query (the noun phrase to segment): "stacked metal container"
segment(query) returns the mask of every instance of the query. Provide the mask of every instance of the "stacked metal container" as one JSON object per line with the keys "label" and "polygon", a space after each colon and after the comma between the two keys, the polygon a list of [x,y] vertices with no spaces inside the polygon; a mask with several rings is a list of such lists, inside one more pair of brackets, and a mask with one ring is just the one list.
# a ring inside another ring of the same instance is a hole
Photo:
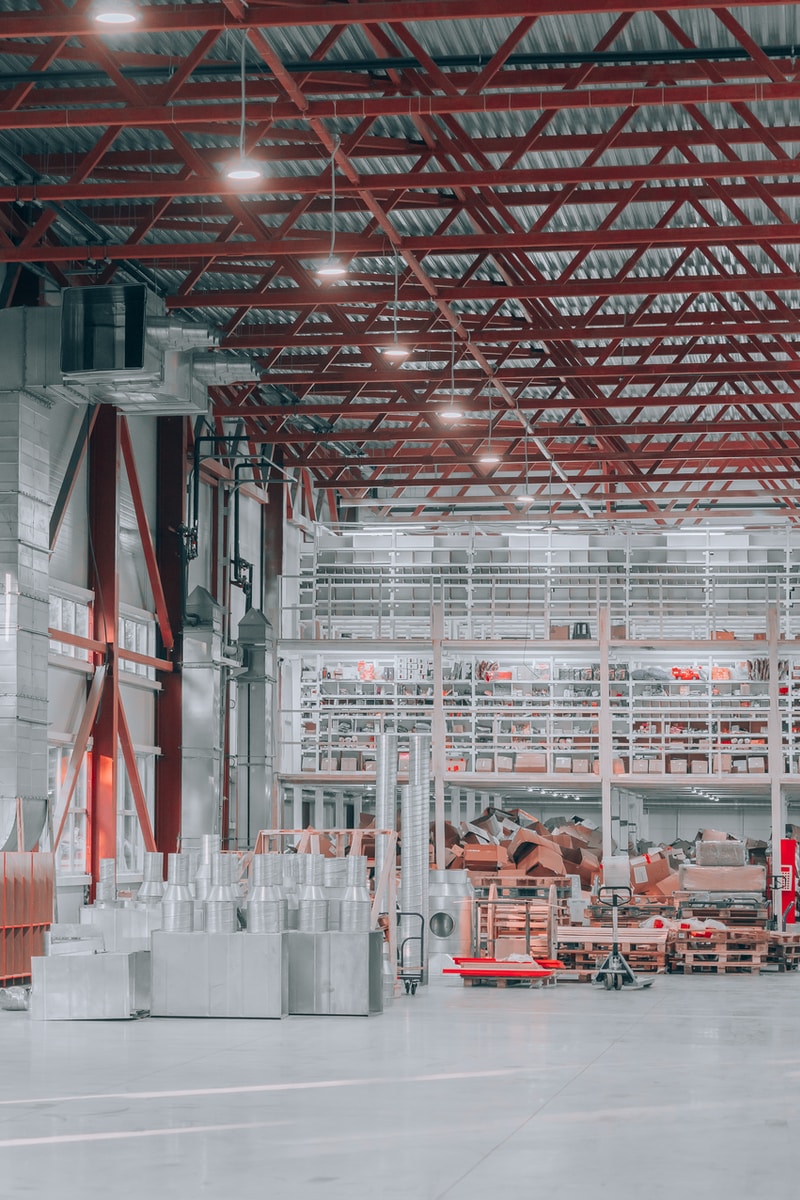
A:
{"label": "stacked metal container", "polygon": [[193,912],[194,904],[189,882],[190,860],[188,855],[178,854],[168,854],[168,865],[167,885],[162,899],[163,929],[168,932],[184,933],[193,931]]}
{"label": "stacked metal container", "polygon": [[246,908],[247,919],[246,928],[249,933],[279,933],[288,927],[288,902],[282,889],[283,875],[282,856],[277,854],[254,855],[252,862],[251,885]]}

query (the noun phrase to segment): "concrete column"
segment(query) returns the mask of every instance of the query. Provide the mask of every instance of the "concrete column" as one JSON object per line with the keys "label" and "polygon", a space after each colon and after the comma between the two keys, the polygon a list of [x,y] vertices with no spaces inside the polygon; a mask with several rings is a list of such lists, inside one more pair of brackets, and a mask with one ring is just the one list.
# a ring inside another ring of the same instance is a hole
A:
{"label": "concrete column", "polygon": [[[27,850],[35,847],[45,822],[47,803],[47,693],[49,601],[49,405],[22,391],[0,392],[0,616],[0,850],[16,850],[19,839]],[[17,811],[22,815],[22,831],[17,828]]]}

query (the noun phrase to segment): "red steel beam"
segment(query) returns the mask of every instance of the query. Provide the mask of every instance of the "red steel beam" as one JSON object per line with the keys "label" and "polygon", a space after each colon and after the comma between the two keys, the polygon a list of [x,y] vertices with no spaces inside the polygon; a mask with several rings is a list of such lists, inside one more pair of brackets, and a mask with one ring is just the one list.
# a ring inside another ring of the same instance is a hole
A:
{"label": "red steel beam", "polygon": [[97,412],[97,406],[89,405],[77,435],[51,515],[49,530],[49,549],[52,554],[86,453]]}
{"label": "red steel beam", "polygon": [[[512,93],[504,90],[475,96],[461,93],[402,96],[390,95],[326,100],[307,100],[303,108],[303,119],[312,122],[333,122],[386,118],[436,117],[451,114],[494,112],[538,113],[545,109],[568,111],[627,107],[636,108],[721,104],[787,103],[800,98],[800,79],[783,83],[751,82],[692,84],[687,86],[596,88]],[[0,130],[114,127],[168,130],[209,121],[212,125],[227,125],[235,132],[241,116],[241,106],[235,103],[160,106],[156,104],[125,110],[115,106],[78,108],[26,109],[15,112],[0,112]],[[257,100],[247,105],[250,122],[269,123],[301,119],[297,106],[290,100],[267,103]]]}
{"label": "red steel beam", "polygon": [[99,708],[92,730],[93,745],[89,777],[90,871],[92,878],[92,897],[99,877],[100,859],[116,858],[118,726],[118,681],[115,657],[119,614],[118,538],[119,512],[120,441],[117,409],[111,406],[101,405],[91,434],[89,452],[89,530],[92,549],[89,585],[95,596],[93,611],[95,637],[105,644],[106,661],[105,703]]}
{"label": "red steel beam", "polygon": [[135,751],[121,697],[118,692],[117,699],[117,715],[120,746],[133,797],[136,810],[143,836],[144,849],[149,852],[156,852],[156,844],[147,807],[146,799],[137,767]]}
{"label": "red steel beam", "polygon": [[185,522],[186,467],[188,448],[188,423],[180,416],[158,417],[156,454],[157,488],[155,546],[158,567],[171,627],[176,634],[172,657],[177,669],[164,676],[156,702],[156,741],[161,751],[156,763],[155,835],[158,850],[167,853],[176,852],[181,828],[182,788],[182,678],[180,667],[182,660],[182,633],[184,594],[184,567],[181,535]]}
{"label": "red steel beam", "polygon": [[[796,245],[800,240],[800,223],[785,224],[727,225],[654,229],[650,228],[620,228],[586,229],[555,233],[494,231],[462,235],[450,234],[403,238],[403,248],[417,254],[445,254],[464,255],[513,250],[536,254],[585,250],[743,246]],[[217,268],[237,265],[237,256],[250,258],[327,257],[330,245],[330,234],[276,238],[271,240],[203,243],[160,242],[156,244],[129,242],[76,246],[32,245],[3,252],[7,262],[71,262],[124,261],[132,258],[163,263],[216,261]],[[348,257],[373,256],[380,252],[381,239],[342,234],[337,240],[337,250]]]}
{"label": "red steel beam", "polygon": [[157,562],[156,554],[141,491],[130,432],[127,420],[124,416],[120,416],[119,421],[120,443],[133,503],[141,543],[163,645],[167,651],[173,650],[174,638]]}
{"label": "red steel beam", "polygon": [[[426,21],[485,19],[487,12],[485,0],[405,0],[401,7],[387,0],[356,5],[280,2],[260,3],[256,0],[249,0],[242,18],[233,22],[228,5],[210,3],[175,7],[143,6],[133,34],[225,30],[234,24],[239,28],[270,28],[398,24]],[[612,0],[515,0],[492,0],[491,14],[493,18],[617,12],[676,12],[697,9],[699,0],[637,0],[636,4],[616,3]],[[18,12],[7,15],[2,26],[2,36],[7,39],[65,37],[93,38],[104,35],[88,11],[78,12],[54,8],[45,13]],[[773,4],[775,0],[732,0],[730,7],[759,7]]]}

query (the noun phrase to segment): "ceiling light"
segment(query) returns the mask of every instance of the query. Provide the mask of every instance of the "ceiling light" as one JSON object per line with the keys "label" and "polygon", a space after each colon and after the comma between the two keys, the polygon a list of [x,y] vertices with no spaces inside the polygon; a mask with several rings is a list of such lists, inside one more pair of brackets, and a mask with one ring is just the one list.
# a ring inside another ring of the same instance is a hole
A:
{"label": "ceiling light", "polygon": [[246,87],[246,64],[245,60],[246,44],[246,35],[243,30],[240,51],[240,93],[241,97],[238,154],[225,170],[226,177],[233,182],[252,182],[263,178],[263,170],[260,164],[247,156],[245,152]]}
{"label": "ceiling light", "polygon": [[500,456],[492,450],[487,449],[487,451],[479,456],[478,460],[481,464],[488,465],[496,464],[500,462]]}
{"label": "ceiling light", "polygon": [[459,419],[463,418],[464,414],[462,411],[455,407],[450,407],[445,409],[440,410],[438,415],[444,419]]}
{"label": "ceiling light", "polygon": [[263,178],[263,172],[261,166],[253,160],[244,156],[240,156],[231,163],[226,170],[226,177],[230,180],[238,182],[245,182],[257,180]]}
{"label": "ceiling light", "polygon": [[342,277],[347,274],[347,269],[338,258],[331,256],[317,268],[316,273],[320,278],[337,278]]}
{"label": "ceiling light", "polygon": [[336,215],[335,156],[340,144],[340,139],[337,134],[331,149],[330,164],[330,172],[331,182],[330,186],[331,202],[330,218],[331,222],[331,237],[328,258],[315,270],[318,277],[325,279],[343,277],[347,272],[347,268],[335,255]]}
{"label": "ceiling light", "polygon": [[384,347],[382,351],[386,358],[394,360],[401,360],[407,358],[410,352],[407,347],[395,342],[388,346]]}
{"label": "ceiling light", "polygon": [[100,24],[121,26],[134,24],[139,20],[140,14],[136,6],[129,0],[96,0],[90,10],[92,18]]}

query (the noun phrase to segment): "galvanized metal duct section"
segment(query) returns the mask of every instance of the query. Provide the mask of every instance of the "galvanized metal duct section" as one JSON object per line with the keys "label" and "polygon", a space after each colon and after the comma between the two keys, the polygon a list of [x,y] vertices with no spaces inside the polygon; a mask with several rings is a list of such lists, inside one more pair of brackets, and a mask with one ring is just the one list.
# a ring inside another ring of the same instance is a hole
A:
{"label": "galvanized metal duct section", "polygon": [[[376,738],[376,804],[375,813],[376,829],[394,830],[396,826],[396,801],[398,752],[396,733],[383,733]],[[375,844],[375,879],[379,881],[386,853],[388,839],[387,835],[376,835]]]}
{"label": "galvanized metal duct section", "polygon": [[[0,691],[4,696],[0,712],[0,850],[34,849],[44,828],[47,811],[48,773],[47,738],[48,721],[49,585],[49,405],[23,392],[1,391],[0,396],[0,471],[3,481],[0,511],[4,533],[0,543],[0,588],[2,592],[0,650]],[[23,347],[11,340],[4,343],[4,378],[21,378],[24,372]]]}
{"label": "galvanized metal duct section", "polygon": [[[429,850],[430,832],[430,769],[431,739],[429,734],[412,734],[409,740],[409,783],[402,793],[401,816],[401,855],[400,910],[405,913],[418,914],[422,919],[422,929],[427,932],[428,924],[430,858]],[[416,916],[405,916],[400,919],[399,945],[405,942],[402,965],[405,969],[421,969],[426,973],[427,943],[423,955],[419,939],[420,923]]]}

